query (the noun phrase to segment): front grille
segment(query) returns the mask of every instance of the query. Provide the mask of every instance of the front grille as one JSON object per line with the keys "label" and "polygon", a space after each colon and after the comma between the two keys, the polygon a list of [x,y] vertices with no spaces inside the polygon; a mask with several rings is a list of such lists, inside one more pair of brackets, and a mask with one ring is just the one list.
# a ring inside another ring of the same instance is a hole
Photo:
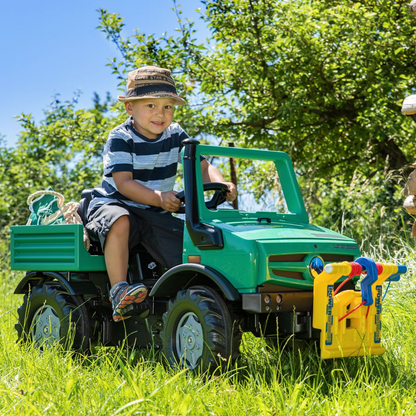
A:
{"label": "front grille", "polygon": [[284,255],[274,255],[269,257],[269,262],[302,262],[306,255],[307,254],[286,254]]}
{"label": "front grille", "polygon": [[272,270],[272,273],[276,276],[281,277],[285,277],[300,280],[305,280],[302,273],[300,272],[289,271],[279,270]]}
{"label": "front grille", "polygon": [[[296,254],[274,255],[268,257],[268,262],[270,275],[278,277],[295,279],[298,280],[305,280],[305,275],[309,276],[309,260],[304,260],[309,256],[310,259],[311,254],[301,253]],[[350,255],[334,254],[317,254],[324,260],[325,264],[333,262],[353,261],[354,257]]]}

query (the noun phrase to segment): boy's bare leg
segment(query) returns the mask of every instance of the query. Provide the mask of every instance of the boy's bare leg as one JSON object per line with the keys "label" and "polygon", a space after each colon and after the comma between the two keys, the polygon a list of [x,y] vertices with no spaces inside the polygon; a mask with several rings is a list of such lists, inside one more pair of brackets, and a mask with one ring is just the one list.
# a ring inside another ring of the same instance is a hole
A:
{"label": "boy's bare leg", "polygon": [[122,216],[114,223],[106,237],[104,253],[107,271],[110,280],[111,288],[117,283],[127,280],[128,257],[129,255],[128,245],[130,225],[129,220],[127,216]]}
{"label": "boy's bare leg", "polygon": [[117,322],[130,317],[125,315],[126,308],[130,305],[142,302],[145,298],[147,294],[147,289],[143,284],[139,283],[130,286],[127,282],[127,275],[129,251],[128,247],[130,224],[128,216],[122,216],[113,224],[106,238],[104,249],[104,253],[107,270],[111,285],[110,296],[110,300],[112,304],[114,321]]}

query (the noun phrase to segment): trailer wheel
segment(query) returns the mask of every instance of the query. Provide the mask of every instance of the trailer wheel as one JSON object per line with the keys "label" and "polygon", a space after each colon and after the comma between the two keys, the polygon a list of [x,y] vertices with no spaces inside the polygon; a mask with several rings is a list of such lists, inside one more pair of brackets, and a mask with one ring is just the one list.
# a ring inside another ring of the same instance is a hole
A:
{"label": "trailer wheel", "polygon": [[211,371],[220,366],[224,367],[231,360],[237,357],[241,338],[240,330],[232,319],[228,308],[222,297],[214,289],[204,286],[196,286],[185,290],[179,291],[174,301],[169,302],[168,311],[163,315],[164,326],[161,334],[165,356],[172,367],[184,367],[192,370]]}
{"label": "trailer wheel", "polygon": [[90,337],[90,321],[86,307],[74,297],[69,296],[56,286],[43,285],[33,287],[32,291],[24,296],[23,304],[18,309],[18,321],[15,326],[19,340],[28,341],[32,341],[37,348],[45,349],[57,344],[61,344],[64,348],[84,351],[89,347]]}

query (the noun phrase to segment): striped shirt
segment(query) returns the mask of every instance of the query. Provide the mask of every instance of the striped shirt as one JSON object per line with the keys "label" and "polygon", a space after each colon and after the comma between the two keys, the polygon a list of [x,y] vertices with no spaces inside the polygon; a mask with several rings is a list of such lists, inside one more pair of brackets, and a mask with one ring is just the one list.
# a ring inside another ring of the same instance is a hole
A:
{"label": "striped shirt", "polygon": [[164,192],[173,190],[177,172],[177,165],[181,160],[182,141],[189,137],[178,123],[173,123],[155,139],[149,139],[137,132],[132,125],[132,117],[111,131],[105,146],[103,158],[104,172],[101,188],[94,188],[93,197],[89,207],[89,212],[105,204],[113,202],[121,202],[127,205],[158,211],[164,211],[158,207],[152,207],[132,201],[118,192],[112,176],[114,172],[126,171],[132,172],[134,180],[147,188]]}

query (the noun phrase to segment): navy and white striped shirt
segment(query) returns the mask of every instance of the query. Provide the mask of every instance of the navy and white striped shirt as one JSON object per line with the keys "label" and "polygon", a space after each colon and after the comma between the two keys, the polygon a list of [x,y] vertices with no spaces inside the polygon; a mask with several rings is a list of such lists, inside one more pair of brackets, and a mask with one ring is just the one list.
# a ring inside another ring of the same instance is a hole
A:
{"label": "navy and white striped shirt", "polygon": [[113,202],[121,202],[130,206],[159,211],[164,211],[160,208],[137,203],[125,197],[117,191],[112,175],[115,172],[125,171],[132,172],[134,180],[150,189],[164,192],[173,190],[177,172],[177,165],[181,160],[180,153],[183,146],[182,141],[189,137],[178,123],[173,123],[156,139],[149,139],[137,132],[132,125],[132,117],[111,131],[106,144],[103,157],[104,173],[101,188],[95,188],[93,192],[94,197],[89,206],[89,212],[105,204]]}

